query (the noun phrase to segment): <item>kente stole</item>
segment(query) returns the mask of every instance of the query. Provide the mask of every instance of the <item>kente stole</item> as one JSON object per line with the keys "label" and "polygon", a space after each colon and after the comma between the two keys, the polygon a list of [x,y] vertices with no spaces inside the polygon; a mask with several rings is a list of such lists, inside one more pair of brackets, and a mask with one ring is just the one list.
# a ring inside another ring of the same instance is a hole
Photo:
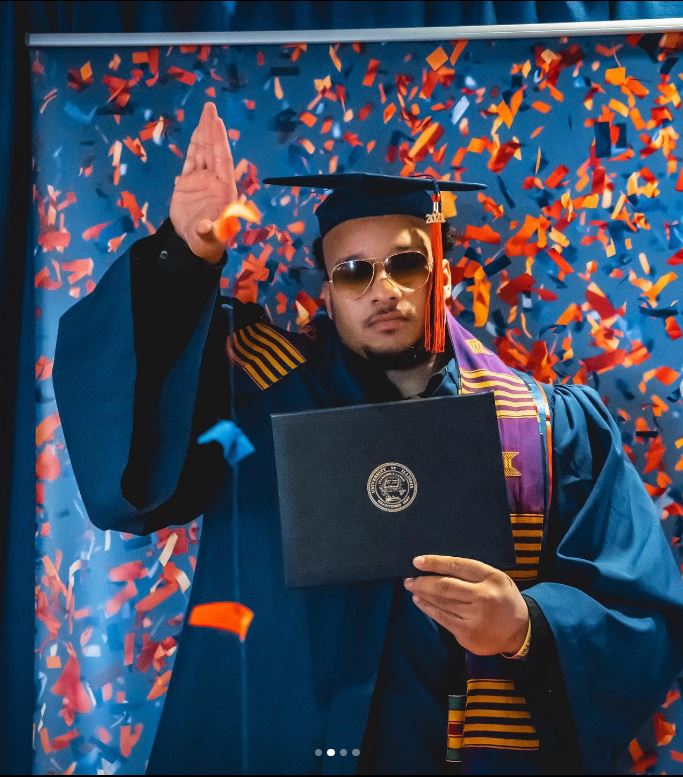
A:
{"label": "kente stole", "polygon": [[[551,462],[550,413],[544,391],[533,378],[509,367],[449,314],[448,325],[455,357],[460,371],[460,394],[494,391],[512,529],[516,554],[516,567],[506,571],[521,591],[537,582],[544,528],[551,492]],[[447,747],[447,761],[461,763],[464,774],[497,773],[533,773],[540,769],[539,739],[524,697],[515,686],[511,672],[513,661],[499,656],[480,657],[466,651],[467,694],[449,696]]]}

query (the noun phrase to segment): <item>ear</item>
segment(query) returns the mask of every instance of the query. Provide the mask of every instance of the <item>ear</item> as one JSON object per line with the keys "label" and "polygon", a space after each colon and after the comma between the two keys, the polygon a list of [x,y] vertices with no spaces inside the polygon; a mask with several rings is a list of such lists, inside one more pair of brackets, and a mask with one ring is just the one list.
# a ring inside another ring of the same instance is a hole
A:
{"label": "ear", "polygon": [[444,282],[444,297],[447,304],[451,300],[452,288],[452,280],[450,262],[445,256],[443,259],[442,267]]}
{"label": "ear", "polygon": [[321,292],[321,297],[325,306],[326,311],[329,318],[333,321],[332,302],[331,304],[330,285],[329,280],[325,279],[323,285]]}

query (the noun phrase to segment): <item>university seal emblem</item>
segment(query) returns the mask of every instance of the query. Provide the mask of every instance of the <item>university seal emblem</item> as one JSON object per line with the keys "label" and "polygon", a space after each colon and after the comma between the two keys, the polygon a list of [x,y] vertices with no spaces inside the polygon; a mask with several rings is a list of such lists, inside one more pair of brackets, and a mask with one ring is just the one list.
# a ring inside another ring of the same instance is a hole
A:
{"label": "university seal emblem", "polygon": [[376,507],[387,512],[396,512],[405,509],[415,500],[417,492],[417,482],[414,474],[409,468],[399,463],[391,462],[380,465],[371,472],[367,484],[367,490],[369,498]]}

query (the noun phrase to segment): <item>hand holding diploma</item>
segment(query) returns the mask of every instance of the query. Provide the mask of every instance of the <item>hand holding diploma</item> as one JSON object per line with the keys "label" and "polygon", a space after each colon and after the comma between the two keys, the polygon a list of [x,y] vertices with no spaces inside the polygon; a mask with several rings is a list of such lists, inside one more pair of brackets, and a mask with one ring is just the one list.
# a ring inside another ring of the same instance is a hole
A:
{"label": "hand holding diploma", "polygon": [[435,555],[428,555],[415,558],[413,563],[421,572],[434,573],[406,579],[405,586],[413,595],[413,601],[419,609],[450,632],[462,647],[477,655],[492,655],[500,653],[515,654],[525,642],[529,624],[529,612],[525,601],[512,579],[505,573],[489,565],[472,559]]}

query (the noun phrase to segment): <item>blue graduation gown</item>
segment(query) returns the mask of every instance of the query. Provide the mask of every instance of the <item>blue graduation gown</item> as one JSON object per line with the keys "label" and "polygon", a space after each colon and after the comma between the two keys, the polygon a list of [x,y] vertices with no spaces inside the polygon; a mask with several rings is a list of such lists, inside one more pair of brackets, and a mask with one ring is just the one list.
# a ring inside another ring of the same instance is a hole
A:
{"label": "blue graduation gown", "polygon": [[[140,534],[205,516],[188,612],[196,603],[238,600],[256,613],[244,643],[227,633],[185,626],[149,766],[149,773],[355,773],[365,732],[373,731],[359,768],[379,772],[403,764],[408,772],[435,773],[444,767],[447,698],[457,644],[409,604],[408,594],[394,581],[288,591],[284,588],[270,414],[394,398],[387,380],[358,371],[329,324],[320,326],[317,341],[297,341],[308,362],[263,391],[228,362],[223,346],[228,329],[252,322],[263,313],[257,306],[221,305],[218,290],[219,267],[213,268],[184,251],[168,220],[156,234],[137,243],[111,266],[94,291],[60,319],[53,378],[63,430],[84,504],[95,526]],[[631,464],[623,456],[618,430],[594,390],[579,386],[546,387],[553,412],[554,497],[541,565],[542,582],[527,591],[536,633],[531,659],[516,666],[549,764],[562,765],[575,726],[583,769],[606,772],[665,692],[681,665],[683,588],[651,501]],[[218,444],[198,445],[196,436],[225,417],[235,417],[257,450],[231,471]],[[457,365],[451,362],[430,388],[431,393],[457,393]],[[567,690],[571,713],[551,700]],[[347,756],[320,757],[329,747]],[[380,689],[368,717],[379,671]],[[558,672],[549,653],[559,656]]]}

